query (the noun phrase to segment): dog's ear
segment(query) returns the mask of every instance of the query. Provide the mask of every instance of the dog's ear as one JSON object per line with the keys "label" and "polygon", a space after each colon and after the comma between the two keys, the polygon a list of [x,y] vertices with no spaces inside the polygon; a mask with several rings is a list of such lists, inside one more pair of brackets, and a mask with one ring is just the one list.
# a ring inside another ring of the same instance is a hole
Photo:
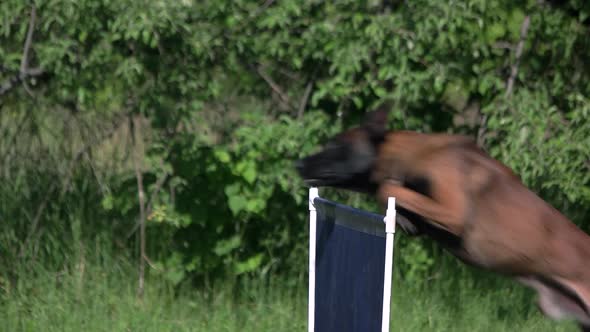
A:
{"label": "dog's ear", "polygon": [[363,127],[369,132],[372,137],[383,136],[387,131],[388,116],[391,108],[391,104],[389,102],[385,102],[378,107],[374,110],[367,113],[365,116],[363,123]]}

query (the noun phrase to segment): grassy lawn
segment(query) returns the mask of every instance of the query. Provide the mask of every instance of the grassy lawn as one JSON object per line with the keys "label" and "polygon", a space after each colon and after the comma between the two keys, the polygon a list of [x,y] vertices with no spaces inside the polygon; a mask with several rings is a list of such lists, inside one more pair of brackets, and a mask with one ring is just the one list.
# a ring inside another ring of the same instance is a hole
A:
{"label": "grassy lawn", "polygon": [[[162,281],[148,280],[145,296],[141,302],[136,299],[134,273],[117,270],[106,273],[101,269],[87,269],[83,272],[42,273],[28,279],[23,279],[12,289],[4,289],[1,298],[0,331],[178,331],[306,331],[306,295],[305,284],[298,290],[288,290],[283,287],[248,287],[237,295],[228,287],[221,287],[214,291],[200,291],[193,289],[175,292]],[[494,280],[495,286],[482,290],[478,286],[479,279],[464,276],[448,281],[440,278],[423,283],[420,287],[415,287],[395,276],[391,326],[394,331],[576,331],[575,326],[569,322],[557,323],[545,319],[538,313],[530,293],[512,283]]]}

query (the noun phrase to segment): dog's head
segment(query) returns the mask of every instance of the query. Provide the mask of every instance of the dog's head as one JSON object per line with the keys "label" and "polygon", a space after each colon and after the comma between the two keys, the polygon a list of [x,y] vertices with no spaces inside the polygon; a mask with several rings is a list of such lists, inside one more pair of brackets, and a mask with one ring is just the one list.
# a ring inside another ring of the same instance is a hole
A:
{"label": "dog's head", "polygon": [[367,114],[361,126],[353,128],[339,134],[328,141],[321,151],[296,161],[295,165],[299,174],[309,186],[326,186],[351,190],[359,192],[372,193],[376,192],[377,184],[371,178],[374,164],[377,157],[379,146],[383,143],[387,129],[387,112],[384,108]]}

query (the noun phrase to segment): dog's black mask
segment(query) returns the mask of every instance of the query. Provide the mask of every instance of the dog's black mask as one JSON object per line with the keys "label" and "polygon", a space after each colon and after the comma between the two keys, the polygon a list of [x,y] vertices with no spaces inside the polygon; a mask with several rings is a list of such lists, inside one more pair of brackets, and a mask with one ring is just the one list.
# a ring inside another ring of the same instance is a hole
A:
{"label": "dog's black mask", "polygon": [[326,186],[366,193],[374,193],[378,185],[371,180],[371,174],[378,152],[379,146],[383,143],[386,130],[386,111],[380,110],[368,114],[361,126],[350,129],[330,139],[321,151],[296,161],[295,166],[299,174],[308,185],[320,187]]}

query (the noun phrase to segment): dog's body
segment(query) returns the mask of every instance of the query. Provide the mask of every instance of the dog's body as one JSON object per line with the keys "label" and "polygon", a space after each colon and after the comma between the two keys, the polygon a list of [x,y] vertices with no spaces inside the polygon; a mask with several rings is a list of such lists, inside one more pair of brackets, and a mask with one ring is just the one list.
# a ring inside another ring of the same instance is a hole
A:
{"label": "dog's body", "polygon": [[524,186],[511,170],[479,149],[471,139],[462,136],[441,134],[422,134],[411,132],[385,132],[383,114],[375,113],[364,126],[353,129],[338,136],[328,149],[302,160],[298,168],[302,176],[316,185],[326,185],[373,193],[385,204],[387,197],[396,197],[396,202],[404,209],[401,213],[409,217],[400,226],[409,233],[426,235],[441,243],[453,254],[467,263],[510,276],[535,289],[539,295],[539,305],[544,314],[554,319],[574,318],[584,330],[590,331],[590,269],[584,263],[590,263],[590,237],[557,211]]}
{"label": "dog's body", "polygon": [[[590,237],[557,211],[524,186],[510,170],[500,163],[484,154],[474,143],[460,136],[444,135],[431,135],[402,132],[387,134],[376,164],[375,181],[382,184],[377,194],[384,203],[388,196],[395,197],[399,205],[425,218],[461,239],[461,246],[451,251],[465,261],[478,266],[515,277],[519,281],[536,289],[539,294],[539,305],[545,314],[556,319],[570,317],[580,322],[583,326],[590,327],[590,269],[586,265],[590,260]],[[407,188],[416,180],[428,183],[428,189],[421,193]]]}

